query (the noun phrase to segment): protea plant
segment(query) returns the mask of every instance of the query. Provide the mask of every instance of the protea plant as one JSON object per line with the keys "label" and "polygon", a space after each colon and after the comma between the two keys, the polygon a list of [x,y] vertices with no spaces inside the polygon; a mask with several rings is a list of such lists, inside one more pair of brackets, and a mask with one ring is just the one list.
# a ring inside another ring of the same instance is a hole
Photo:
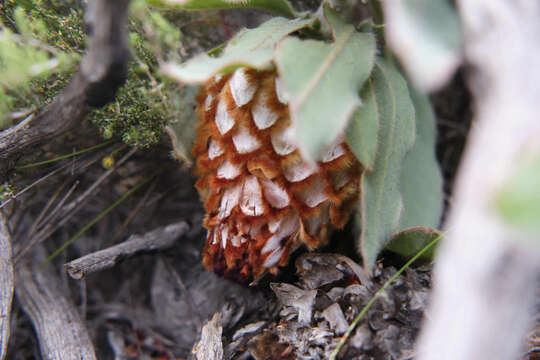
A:
{"label": "protea plant", "polygon": [[[367,274],[373,269],[379,253],[384,247],[409,257],[439,234],[432,229],[437,226],[442,208],[441,175],[434,155],[435,122],[428,98],[414,90],[391,61],[377,55],[376,34],[368,25],[359,30],[343,21],[330,4],[325,3],[317,15],[289,20],[276,16],[254,29],[240,31],[227,45],[199,55],[181,64],[170,62],[161,66],[164,73],[184,84],[200,86],[197,102],[198,122],[193,149],[196,174],[200,177],[197,186],[207,212],[204,224],[208,233],[202,259],[207,268],[241,282],[248,282],[267,272],[274,273],[287,262],[290,253],[302,244],[315,248],[326,243],[332,228],[342,228],[354,211],[355,217],[354,235]],[[186,126],[192,123],[188,108],[186,119],[169,125],[176,155],[189,161],[184,145],[191,141]],[[309,38],[320,30],[320,39]]]}
{"label": "protea plant", "polygon": [[278,266],[286,264],[290,253],[303,243],[312,249],[326,243],[331,227],[343,227],[352,211],[359,195],[359,176],[362,167],[340,135],[324,152],[318,162],[311,162],[302,157],[295,140],[295,131],[289,112],[288,103],[278,76],[275,71],[258,72],[248,68],[240,68],[230,74],[216,76],[204,85],[198,97],[198,126],[193,152],[196,162],[196,172],[200,177],[197,186],[207,213],[204,224],[208,231],[203,257],[203,262],[207,268],[241,282],[250,281],[266,271],[275,272]]}

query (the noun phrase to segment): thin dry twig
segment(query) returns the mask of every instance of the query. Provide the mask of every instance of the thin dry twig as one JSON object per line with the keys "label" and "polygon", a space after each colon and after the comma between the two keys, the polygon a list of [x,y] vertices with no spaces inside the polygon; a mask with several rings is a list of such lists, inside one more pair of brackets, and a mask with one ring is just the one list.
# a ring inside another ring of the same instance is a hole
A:
{"label": "thin dry twig", "polygon": [[0,210],[0,360],[5,359],[10,332],[10,317],[14,286],[12,256],[11,237],[4,214]]}
{"label": "thin dry twig", "polygon": [[128,216],[115,233],[111,240],[112,244],[116,243],[119,238],[123,236],[126,229],[129,224],[135,217],[140,211],[145,204],[149,196],[155,188],[157,183],[153,181],[143,196],[138,202],[137,204],[129,214]]}
{"label": "thin dry twig", "polygon": [[83,204],[99,187],[113,172],[130,158],[137,150],[136,148],[132,148],[129,152],[122,157],[115,165],[100,176],[93,184],[74,200],[60,210],[56,212],[23,249],[18,252],[15,257],[15,262],[18,262],[31,247],[44,241],[56,231],[67,223],[73,216],[77,214]]}
{"label": "thin dry twig", "polygon": [[179,237],[186,233],[190,227],[185,221],[180,222],[156,229],[143,235],[132,235],[127,241],[103,250],[92,253],[70,262],[64,265],[70,276],[76,279],[81,279],[88,274],[110,268],[116,265],[120,261],[130,257],[144,253],[154,252],[167,249],[173,246]]}

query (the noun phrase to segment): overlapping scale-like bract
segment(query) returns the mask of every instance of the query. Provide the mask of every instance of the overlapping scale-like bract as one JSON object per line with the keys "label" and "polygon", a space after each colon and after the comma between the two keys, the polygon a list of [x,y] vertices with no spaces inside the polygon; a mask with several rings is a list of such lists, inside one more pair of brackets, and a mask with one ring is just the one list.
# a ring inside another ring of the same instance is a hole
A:
{"label": "overlapping scale-like bract", "polygon": [[248,282],[268,271],[275,273],[278,267],[286,264],[290,253],[303,243],[312,248],[326,244],[331,226],[341,228],[347,220],[358,198],[358,183],[361,166],[342,138],[338,138],[327,150],[316,165],[303,159],[295,144],[295,138],[286,100],[277,74],[271,71],[259,72],[249,69],[241,68],[224,77],[219,75],[204,85],[198,98],[199,123],[193,152],[196,159],[196,171],[200,178],[197,185],[207,213],[204,224],[208,231],[203,257],[204,266],[218,273],[241,282]]}

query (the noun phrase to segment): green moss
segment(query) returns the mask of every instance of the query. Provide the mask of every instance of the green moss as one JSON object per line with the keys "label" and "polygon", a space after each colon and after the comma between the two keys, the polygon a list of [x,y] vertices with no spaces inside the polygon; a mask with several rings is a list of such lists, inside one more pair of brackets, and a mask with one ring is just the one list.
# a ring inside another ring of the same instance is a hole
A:
{"label": "green moss", "polygon": [[139,74],[138,64],[131,64],[129,74],[126,86],[120,88],[115,102],[107,105],[100,109],[95,110],[90,117],[91,121],[96,124],[105,138],[109,138],[115,135],[120,136],[126,144],[142,147],[148,147],[158,142],[163,132],[163,128],[166,121],[166,115],[162,105],[160,104],[161,100],[159,93],[152,86],[151,82],[147,76]]}
{"label": "green moss", "polygon": [[[146,148],[158,142],[163,134],[165,124],[171,119],[178,116],[176,102],[178,86],[160,77],[158,60],[179,57],[182,35],[178,26],[186,21],[186,15],[178,12],[164,13],[150,10],[143,0],[135,0],[132,4],[129,22],[130,42],[133,58],[129,66],[127,83],[120,88],[114,102],[92,112],[87,118],[99,128],[103,137],[108,139],[114,136],[121,138],[127,144]],[[10,31],[25,39],[23,44],[8,44],[30,51],[41,61],[54,58],[64,62],[66,66],[40,76],[31,76],[26,69],[36,61],[21,61],[30,58],[22,52],[13,57],[14,51],[5,51],[11,58],[3,63],[0,55],[0,72],[5,71],[22,77],[16,85],[3,86],[0,78],[0,120],[2,115],[29,109],[40,109],[52,101],[69,82],[76,70],[76,65],[82,57],[86,46],[83,11],[78,1],[62,0],[26,0],[20,1],[8,0],[4,13],[0,13],[0,19]],[[3,127],[13,125],[14,121],[4,121]],[[24,63],[26,68],[20,67]]]}
{"label": "green moss", "polygon": [[13,119],[7,114],[30,109],[37,109],[43,107],[63,89],[74,71],[84,47],[84,38],[82,10],[74,5],[71,1],[12,1],[6,1],[6,6],[0,14],[0,27],[4,28],[0,33],[0,73],[4,74],[0,82],[0,128],[10,126],[20,119]]}

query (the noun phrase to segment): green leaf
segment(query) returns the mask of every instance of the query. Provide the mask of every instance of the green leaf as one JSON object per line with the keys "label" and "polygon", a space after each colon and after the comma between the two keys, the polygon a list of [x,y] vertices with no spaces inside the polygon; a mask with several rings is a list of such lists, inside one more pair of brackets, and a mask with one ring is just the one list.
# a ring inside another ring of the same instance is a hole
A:
{"label": "green leaf", "polygon": [[416,120],[416,136],[414,146],[410,153],[406,157],[402,174],[400,188],[402,193],[404,205],[404,212],[400,222],[400,231],[412,227],[423,226],[438,228],[443,207],[442,175],[435,155],[436,133],[435,115],[428,97],[420,93],[416,89],[409,87],[410,94],[415,108]]}
{"label": "green leaf", "polygon": [[[386,249],[399,254],[407,258],[415,255],[419,251],[436,238],[441,237],[441,233],[431,228],[419,226],[410,228],[396,234],[392,238],[390,243],[386,248]],[[437,247],[432,247],[430,250],[422,254],[422,258],[429,260],[433,260],[436,248]]]}
{"label": "green leaf", "polygon": [[423,90],[433,90],[443,85],[453,73],[461,61],[461,35],[460,22],[456,12],[448,0],[403,0],[401,1],[386,1],[382,2],[385,11],[386,25],[386,34],[388,42],[403,64],[408,74],[416,85]]}
{"label": "green leaf", "polygon": [[232,39],[221,53],[219,57],[211,57],[204,53],[197,56],[182,64],[168,63],[162,66],[162,71],[167,75],[181,82],[189,84],[198,84],[206,81],[216,74],[222,72],[228,72],[240,67],[246,66],[261,70],[272,68],[272,62],[274,54],[274,49],[278,42],[289,34],[302,28],[313,22],[313,19],[297,20],[289,20],[282,18],[274,18],[254,29],[244,29]]}
{"label": "green leaf", "polygon": [[516,173],[512,174],[496,195],[495,200],[496,208],[500,215],[509,223],[527,230],[531,230],[536,231],[540,230],[540,155],[532,160],[523,161],[518,165]]}
{"label": "green leaf", "polygon": [[147,0],[148,3],[155,6],[171,6],[178,9],[187,10],[214,10],[240,8],[253,8],[268,11],[272,13],[290,18],[297,17],[292,7],[288,1],[284,0]]}
{"label": "green leaf", "polygon": [[375,42],[372,34],[357,33],[353,26],[344,24],[330,7],[325,7],[325,15],[333,30],[334,41],[330,43],[312,40],[301,40],[291,37],[285,39],[278,45],[276,53],[276,65],[288,96],[290,113],[297,130],[297,140],[301,150],[308,159],[315,160],[324,148],[331,143],[344,128],[351,115],[360,104],[359,91],[371,72],[375,55]]}
{"label": "green leaf", "polygon": [[199,90],[197,86],[186,86],[177,94],[175,99],[172,99],[174,104],[177,109],[178,118],[174,119],[167,124],[166,131],[171,138],[173,154],[176,158],[184,162],[187,166],[191,166],[193,162],[191,151],[195,137],[195,131],[196,121],[193,120],[196,118],[195,109],[195,97]]}
{"label": "green leaf", "polygon": [[372,170],[375,159],[377,144],[377,136],[380,120],[381,113],[378,107],[374,84],[371,77],[360,92],[360,96],[362,100],[362,106],[355,111],[349,123],[345,132],[348,145],[358,159],[367,170]]}
{"label": "green leaf", "polygon": [[[413,149],[406,156],[400,184],[404,208],[400,221],[399,228],[400,233],[392,238],[386,249],[400,254],[406,257],[412,256],[433,239],[432,234],[438,235],[435,230],[429,228],[438,228],[443,207],[442,175],[435,154],[436,132],[435,116],[428,97],[409,86],[410,95],[415,108],[416,120],[416,136]],[[419,227],[430,236],[422,236],[418,234]],[[432,256],[432,251],[424,256]]]}
{"label": "green leaf", "polygon": [[361,177],[361,192],[362,196],[357,214],[356,224],[360,227],[359,247],[363,260],[364,266],[369,272],[375,263],[378,254],[398,228],[403,209],[403,202],[400,190],[400,183],[403,165],[407,154],[414,144],[415,132],[415,116],[414,107],[410,98],[407,84],[397,69],[385,60],[379,58],[374,68],[372,78],[377,107],[380,113],[380,119],[377,150],[373,170],[364,172]]}

